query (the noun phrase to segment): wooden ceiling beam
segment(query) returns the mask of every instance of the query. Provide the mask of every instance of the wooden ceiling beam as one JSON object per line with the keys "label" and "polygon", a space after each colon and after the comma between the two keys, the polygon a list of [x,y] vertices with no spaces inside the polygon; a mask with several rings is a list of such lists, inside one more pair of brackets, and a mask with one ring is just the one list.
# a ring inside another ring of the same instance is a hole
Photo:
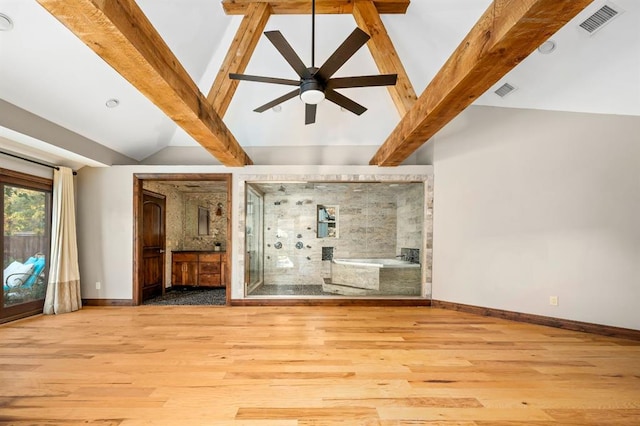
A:
{"label": "wooden ceiling beam", "polygon": [[401,118],[413,107],[417,99],[417,96],[401,61],[376,8],[373,1],[369,0],[359,1],[354,2],[353,11],[353,16],[358,26],[372,37],[367,44],[380,73],[383,74],[398,74],[398,79],[396,85],[387,87]]}
{"label": "wooden ceiling beam", "polygon": [[[268,0],[273,14],[311,14],[311,1],[289,0]],[[316,0],[316,14],[351,14],[353,10],[354,0]],[[411,0],[373,0],[374,5],[380,14],[405,14]],[[226,14],[231,15],[244,15],[247,9],[250,4],[260,0],[223,0],[222,5]]]}
{"label": "wooden ceiling beam", "polygon": [[383,166],[394,166],[398,165],[491,87],[539,46],[594,0],[494,0],[489,7],[424,91],[410,111],[403,118],[371,160],[369,164]]}
{"label": "wooden ceiling beam", "polygon": [[229,166],[242,166],[252,164],[251,160],[163,40],[141,10],[133,0],[37,0],[40,4],[166,114],[223,164]]}
{"label": "wooden ceiling beam", "polygon": [[269,4],[265,2],[253,2],[246,8],[246,14],[243,18],[207,98],[209,102],[220,117],[224,116],[238,86],[239,81],[230,79],[228,74],[233,73],[243,74],[262,34],[271,13]]}

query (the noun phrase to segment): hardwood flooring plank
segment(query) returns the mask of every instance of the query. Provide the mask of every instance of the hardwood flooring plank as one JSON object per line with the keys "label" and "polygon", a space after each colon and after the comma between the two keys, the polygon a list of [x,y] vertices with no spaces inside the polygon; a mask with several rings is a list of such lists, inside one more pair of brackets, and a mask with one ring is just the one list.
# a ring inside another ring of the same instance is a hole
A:
{"label": "hardwood flooring plank", "polygon": [[70,314],[31,318],[0,326],[0,424],[31,425],[233,425],[336,426],[355,425],[553,425],[639,424],[640,411],[640,342],[545,327],[464,313],[424,307],[360,307],[356,306],[288,307],[189,307],[142,306],[138,307],[92,307]]}

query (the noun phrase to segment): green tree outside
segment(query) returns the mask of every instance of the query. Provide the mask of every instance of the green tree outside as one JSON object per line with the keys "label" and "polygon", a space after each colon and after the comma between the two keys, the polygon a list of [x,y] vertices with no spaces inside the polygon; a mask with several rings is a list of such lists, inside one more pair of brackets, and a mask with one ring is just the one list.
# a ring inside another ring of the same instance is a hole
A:
{"label": "green tree outside", "polygon": [[5,185],[4,188],[4,232],[5,236],[10,236],[22,233],[27,233],[40,236],[44,235],[46,228],[45,224],[46,208],[46,194],[43,192]]}

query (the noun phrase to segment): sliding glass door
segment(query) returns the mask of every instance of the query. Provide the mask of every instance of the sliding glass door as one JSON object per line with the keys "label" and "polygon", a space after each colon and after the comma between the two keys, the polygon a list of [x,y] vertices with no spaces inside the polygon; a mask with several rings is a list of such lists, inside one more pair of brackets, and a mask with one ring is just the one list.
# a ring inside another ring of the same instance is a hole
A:
{"label": "sliding glass door", "polygon": [[51,209],[51,181],[6,170],[0,169],[0,186],[2,193],[0,208],[2,219],[0,226],[2,241],[0,248],[2,256],[3,275],[2,290],[0,294],[0,322],[22,317],[42,311],[46,289],[49,260]]}

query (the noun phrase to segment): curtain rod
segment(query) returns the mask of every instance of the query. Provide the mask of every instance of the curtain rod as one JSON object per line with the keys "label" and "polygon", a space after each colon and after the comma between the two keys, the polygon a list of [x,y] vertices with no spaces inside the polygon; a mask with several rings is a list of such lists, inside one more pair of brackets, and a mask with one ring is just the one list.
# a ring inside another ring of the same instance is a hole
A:
{"label": "curtain rod", "polygon": [[[44,163],[38,161],[23,157],[17,155],[2,151],[0,151],[0,154],[8,156],[25,161],[42,166],[51,168],[56,170],[60,170],[60,167],[57,166]],[[77,175],[77,171],[73,171],[73,175]]]}

